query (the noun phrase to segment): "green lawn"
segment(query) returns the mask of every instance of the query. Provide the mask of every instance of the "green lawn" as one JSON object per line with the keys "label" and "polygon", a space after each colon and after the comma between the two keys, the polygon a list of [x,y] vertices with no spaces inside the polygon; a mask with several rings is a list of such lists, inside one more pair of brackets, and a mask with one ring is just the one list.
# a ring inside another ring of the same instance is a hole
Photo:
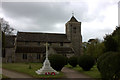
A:
{"label": "green lawn", "polygon": [[10,78],[4,75],[2,75],[2,78]]}
{"label": "green lawn", "polygon": [[[55,75],[39,75],[35,73],[37,72],[34,72],[42,67],[42,64],[40,63],[3,63],[2,66],[3,68],[16,71],[17,72],[19,72],[27,74],[34,77],[35,78],[60,78],[65,77],[63,73],[61,72],[57,75],[53,76]],[[31,65],[31,69],[29,69],[29,65]]]}
{"label": "green lawn", "polygon": [[2,63],[0,63],[0,69],[2,67]]}
{"label": "green lawn", "polygon": [[0,78],[2,78],[2,74],[0,74]]}
{"label": "green lawn", "polygon": [[100,73],[97,68],[95,64],[95,66],[93,66],[93,69],[92,67],[90,71],[84,71],[81,67],[80,68],[78,64],[77,67],[72,67],[72,66],[68,64],[67,66],[66,64],[66,67],[71,68],[77,71],[79,71],[79,72],[89,76],[93,78],[101,78]]}
{"label": "green lawn", "polygon": [[4,75],[0,74],[0,78],[9,78]]}

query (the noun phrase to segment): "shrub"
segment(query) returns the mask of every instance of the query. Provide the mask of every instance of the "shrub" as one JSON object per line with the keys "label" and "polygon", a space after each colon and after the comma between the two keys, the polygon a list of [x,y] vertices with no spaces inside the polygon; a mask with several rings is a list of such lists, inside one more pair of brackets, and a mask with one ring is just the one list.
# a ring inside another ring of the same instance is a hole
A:
{"label": "shrub", "polygon": [[69,64],[68,63],[68,57],[63,56],[65,57],[65,65]]}
{"label": "shrub", "polygon": [[58,71],[62,71],[61,70],[64,66],[65,65],[67,64],[67,58],[66,57],[59,54],[53,54],[49,56],[49,58],[51,65],[52,68]]}
{"label": "shrub", "polygon": [[78,58],[78,63],[80,67],[82,67],[83,70],[88,71],[92,68],[95,63],[95,59],[92,57],[88,55],[83,55]]}
{"label": "shrub", "polygon": [[77,63],[78,65],[78,60],[76,56],[73,56],[68,59],[68,63],[73,67],[76,67]]}
{"label": "shrub", "polygon": [[[106,53],[103,55],[102,54],[101,59],[100,57],[97,64],[97,68],[98,67],[102,77],[103,78],[106,80],[113,80],[114,77],[116,79],[114,80],[120,79],[120,53],[113,52],[109,52],[107,53]],[[104,55],[104,58],[102,61],[102,59]],[[106,54],[108,56],[105,57]]]}
{"label": "shrub", "polygon": [[101,66],[98,66],[102,64],[100,63],[108,56],[113,52],[109,52],[105,53],[98,58],[97,63],[97,67],[100,72],[100,68],[99,67]]}

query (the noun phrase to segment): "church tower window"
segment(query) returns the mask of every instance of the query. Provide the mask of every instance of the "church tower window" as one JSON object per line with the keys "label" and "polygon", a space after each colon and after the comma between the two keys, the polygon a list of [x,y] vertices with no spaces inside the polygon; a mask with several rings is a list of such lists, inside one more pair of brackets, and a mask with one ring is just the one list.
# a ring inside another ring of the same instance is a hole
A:
{"label": "church tower window", "polygon": [[73,33],[76,33],[76,27],[73,27]]}

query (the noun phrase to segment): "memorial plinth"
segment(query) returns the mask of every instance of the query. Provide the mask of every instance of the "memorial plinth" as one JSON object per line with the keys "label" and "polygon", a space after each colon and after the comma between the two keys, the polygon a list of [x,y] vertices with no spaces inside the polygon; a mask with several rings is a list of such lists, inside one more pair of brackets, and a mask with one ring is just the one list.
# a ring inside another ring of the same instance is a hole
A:
{"label": "memorial plinth", "polygon": [[46,43],[46,58],[43,64],[43,67],[35,72],[38,74],[45,74],[49,72],[50,73],[54,72],[55,74],[59,74],[59,72],[58,72],[51,67],[50,64],[48,57],[48,43]]}

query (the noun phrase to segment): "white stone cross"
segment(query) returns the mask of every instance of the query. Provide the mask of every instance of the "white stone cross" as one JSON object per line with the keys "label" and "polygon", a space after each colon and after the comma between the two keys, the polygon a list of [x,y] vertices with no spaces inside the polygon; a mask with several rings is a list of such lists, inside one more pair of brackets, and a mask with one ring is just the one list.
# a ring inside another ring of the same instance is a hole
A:
{"label": "white stone cross", "polygon": [[54,71],[55,74],[59,74],[59,72],[58,72],[51,67],[50,64],[48,57],[48,43],[46,41],[46,58],[43,64],[42,68],[36,71],[34,71],[38,74],[45,74],[49,72],[49,73],[53,73]]}

